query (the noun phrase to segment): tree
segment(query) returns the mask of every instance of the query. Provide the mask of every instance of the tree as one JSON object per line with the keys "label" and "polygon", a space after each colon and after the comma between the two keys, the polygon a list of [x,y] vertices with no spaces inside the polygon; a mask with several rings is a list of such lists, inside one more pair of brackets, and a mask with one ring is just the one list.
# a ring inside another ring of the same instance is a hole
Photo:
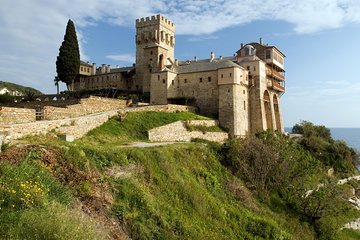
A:
{"label": "tree", "polygon": [[54,79],[54,83],[57,88],[57,95],[59,95],[59,81],[60,81],[59,77],[56,76]]}
{"label": "tree", "polygon": [[80,63],[80,58],[79,47],[75,27],[73,22],[69,19],[67,24],[65,36],[61,46],[59,50],[59,55],[56,62],[57,74],[60,81],[66,83],[68,90],[73,90],[75,77],[76,77],[79,71]]}

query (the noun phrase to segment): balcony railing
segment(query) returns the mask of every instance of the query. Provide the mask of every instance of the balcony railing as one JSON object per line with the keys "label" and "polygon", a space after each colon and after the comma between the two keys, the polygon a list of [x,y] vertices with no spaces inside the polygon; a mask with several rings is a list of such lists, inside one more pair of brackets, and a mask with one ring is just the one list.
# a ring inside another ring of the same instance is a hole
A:
{"label": "balcony railing", "polygon": [[285,77],[281,74],[275,70],[272,69],[268,67],[266,67],[266,74],[269,76],[275,77],[280,80],[285,81]]}
{"label": "balcony railing", "polygon": [[283,92],[285,91],[285,87],[282,86],[277,82],[273,80],[272,81],[272,88],[278,91]]}

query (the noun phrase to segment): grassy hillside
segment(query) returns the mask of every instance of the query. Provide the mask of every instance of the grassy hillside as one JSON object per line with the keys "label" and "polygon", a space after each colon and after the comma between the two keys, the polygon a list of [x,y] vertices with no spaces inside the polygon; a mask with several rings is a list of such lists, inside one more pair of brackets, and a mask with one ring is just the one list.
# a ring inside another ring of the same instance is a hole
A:
{"label": "grassy hillside", "polygon": [[43,94],[40,91],[30,87],[27,87],[20,85],[8,82],[0,81],[0,88],[5,87],[9,89],[9,90],[18,91],[24,94],[27,92],[35,93],[37,95]]}
{"label": "grassy hillside", "polygon": [[[133,239],[329,239],[359,239],[360,235],[357,231],[347,230],[339,231],[339,226],[353,218],[359,217],[359,213],[342,204],[333,207],[325,206],[328,214],[313,222],[299,210],[292,186],[310,187],[328,179],[325,173],[326,168],[323,163],[290,139],[265,133],[248,144],[247,140],[231,141],[222,146],[208,142],[197,142],[149,148],[120,148],[116,146],[129,141],[145,141],[148,129],[178,120],[204,118],[190,113],[170,113],[146,112],[142,113],[131,113],[122,121],[114,118],[91,132],[83,138],[69,144],[50,135],[27,138],[22,141],[30,144],[10,147],[0,155],[0,235],[6,239],[125,239],[129,237]],[[266,160],[261,163],[272,173],[261,179],[251,178],[240,169],[253,170],[250,165],[238,164],[250,159],[257,160],[267,159],[274,162],[272,169]],[[344,206],[344,210],[335,212],[331,211],[334,207],[340,209]],[[347,191],[349,186],[344,186],[342,191]],[[337,199],[334,191],[332,198]],[[263,178],[266,185],[261,185]],[[315,199],[317,194],[308,199]]]}

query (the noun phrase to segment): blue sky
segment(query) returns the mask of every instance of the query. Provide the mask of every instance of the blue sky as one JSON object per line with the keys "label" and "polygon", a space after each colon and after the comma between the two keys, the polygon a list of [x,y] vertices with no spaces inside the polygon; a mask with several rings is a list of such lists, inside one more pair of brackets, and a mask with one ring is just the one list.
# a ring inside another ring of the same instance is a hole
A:
{"label": "blue sky", "polygon": [[175,53],[176,58],[183,60],[197,58],[208,58],[213,50],[216,56],[231,56],[239,49],[241,43],[258,41],[261,36],[264,42],[277,47],[286,54],[286,92],[281,98],[283,117],[285,126],[291,126],[302,120],[307,120],[330,127],[360,127],[360,78],[358,72],[360,68],[358,58],[360,54],[360,0],[304,0],[300,1],[280,0],[267,1],[251,0],[195,0],[191,1],[181,0],[156,0],[152,1],[140,0],[66,0],[55,2],[40,0],[23,1],[19,0],[3,1],[0,7],[0,80],[13,82],[36,88],[48,94],[56,91],[52,81],[56,73],[55,60],[64,35],[67,19],[71,18],[75,21],[83,59],[92,62],[124,66],[132,65],[135,57],[135,19],[161,13],[177,25]]}

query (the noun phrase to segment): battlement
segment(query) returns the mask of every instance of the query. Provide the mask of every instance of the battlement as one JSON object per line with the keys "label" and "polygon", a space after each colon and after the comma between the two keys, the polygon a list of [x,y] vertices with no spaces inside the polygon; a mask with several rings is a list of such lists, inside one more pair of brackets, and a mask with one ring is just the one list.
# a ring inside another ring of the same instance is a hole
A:
{"label": "battlement", "polygon": [[136,19],[136,28],[143,27],[151,25],[159,24],[164,26],[168,28],[173,31],[175,31],[175,24],[163,16],[162,17],[159,13],[158,15],[144,18],[138,19]]}

